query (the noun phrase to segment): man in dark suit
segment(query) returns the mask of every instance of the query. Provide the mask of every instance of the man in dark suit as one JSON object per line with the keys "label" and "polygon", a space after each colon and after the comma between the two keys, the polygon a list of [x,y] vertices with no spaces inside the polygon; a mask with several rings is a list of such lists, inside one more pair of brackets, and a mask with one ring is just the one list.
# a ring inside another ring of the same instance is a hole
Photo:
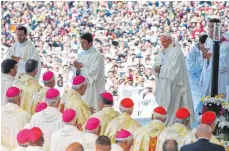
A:
{"label": "man in dark suit", "polygon": [[214,144],[210,142],[209,141],[212,135],[211,131],[211,127],[208,125],[204,124],[200,124],[197,129],[196,136],[198,139],[197,141],[191,144],[186,145],[182,147],[180,151],[225,151],[225,148],[222,146],[215,144]]}

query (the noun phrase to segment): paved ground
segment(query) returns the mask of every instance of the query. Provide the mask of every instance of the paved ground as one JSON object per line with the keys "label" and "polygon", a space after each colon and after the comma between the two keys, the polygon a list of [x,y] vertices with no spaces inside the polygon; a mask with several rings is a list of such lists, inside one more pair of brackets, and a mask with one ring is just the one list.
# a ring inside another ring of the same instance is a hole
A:
{"label": "paved ground", "polygon": [[[140,104],[139,102],[135,102],[135,106],[131,117],[137,120],[142,126],[150,122],[152,117],[151,118],[152,114],[152,113],[155,107],[159,106],[158,105],[155,101],[149,101],[148,103],[146,102],[147,103],[142,103]],[[193,128],[197,127],[198,123],[197,121],[191,124],[191,128]],[[118,105],[117,103],[116,108],[118,108],[119,104]]]}
{"label": "paved ground", "polygon": [[[151,121],[151,118],[134,118],[143,126]],[[195,122],[190,125],[191,129],[194,128],[196,128],[197,127],[199,123],[197,121]]]}
{"label": "paved ground", "polygon": [[151,121],[151,118],[134,118],[143,126]]}

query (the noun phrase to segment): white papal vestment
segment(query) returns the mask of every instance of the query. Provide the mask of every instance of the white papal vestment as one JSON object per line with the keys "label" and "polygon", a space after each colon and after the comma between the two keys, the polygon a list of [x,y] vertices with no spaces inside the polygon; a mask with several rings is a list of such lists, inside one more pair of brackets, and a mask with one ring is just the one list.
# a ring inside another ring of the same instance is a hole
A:
{"label": "white papal vestment", "polygon": [[184,55],[179,44],[173,42],[167,47],[169,48],[164,49],[162,55],[162,63],[160,71],[159,76],[157,79],[156,88],[156,100],[160,106],[164,106],[166,108],[168,117],[166,123],[170,125],[171,125],[174,119],[174,115],[179,108],[183,107],[188,108],[191,114],[191,121],[194,122],[194,114],[193,103],[190,86],[189,81],[188,74],[184,58]]}

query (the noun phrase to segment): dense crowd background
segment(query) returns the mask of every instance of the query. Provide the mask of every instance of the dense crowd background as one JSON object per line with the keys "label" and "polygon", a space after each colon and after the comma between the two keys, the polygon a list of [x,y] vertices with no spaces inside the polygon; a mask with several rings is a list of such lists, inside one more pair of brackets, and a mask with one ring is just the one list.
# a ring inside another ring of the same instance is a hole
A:
{"label": "dense crowd background", "polygon": [[85,32],[89,32],[93,33],[94,39],[94,45],[101,53],[104,57],[106,65],[106,89],[111,92],[116,96],[120,95],[119,88],[129,80],[133,80],[135,87],[146,87],[141,92],[143,99],[150,93],[153,93],[155,89],[155,81],[152,67],[158,56],[158,52],[161,48],[159,41],[159,37],[162,32],[167,31],[171,32],[173,37],[181,44],[183,52],[186,56],[192,45],[198,40],[200,34],[206,32],[207,26],[206,24],[208,19],[213,17],[220,18],[223,31],[229,30],[229,26],[228,22],[229,16],[229,3],[227,2],[172,2],[140,2],[128,1],[124,2],[112,1],[87,2],[85,1],[75,2],[71,1],[67,2],[45,2],[19,2],[1,1],[2,14],[1,21],[1,43],[2,45],[1,58],[5,58],[8,48],[12,46],[16,41],[15,29],[18,25],[22,25],[26,26],[29,32],[28,38],[34,42],[39,53],[42,59],[42,74],[48,69],[53,71],[57,77],[57,86],[63,92],[71,87],[71,82],[73,74],[71,70],[72,66],[72,62],[76,59],[78,54],[83,51],[80,49],[79,35]]}

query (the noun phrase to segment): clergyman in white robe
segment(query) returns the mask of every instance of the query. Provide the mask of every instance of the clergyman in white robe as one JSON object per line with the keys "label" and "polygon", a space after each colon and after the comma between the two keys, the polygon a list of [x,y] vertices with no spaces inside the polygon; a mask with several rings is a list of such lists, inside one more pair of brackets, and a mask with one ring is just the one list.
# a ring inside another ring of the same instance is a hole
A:
{"label": "clergyman in white robe", "polygon": [[62,151],[66,150],[66,149],[71,143],[73,139],[76,143],[83,135],[83,132],[79,131],[76,126],[68,124],[62,128],[55,132],[51,135],[50,144],[50,151]]}
{"label": "clergyman in white robe", "polygon": [[36,48],[35,47],[34,43],[28,40],[24,41],[26,42],[20,43],[18,42],[13,45],[8,51],[7,59],[11,59],[12,56],[14,56],[22,58],[23,59],[20,59],[17,65],[18,65],[17,76],[26,73],[25,68],[25,64],[28,59],[34,59],[38,61],[39,63],[38,67],[38,71],[35,77],[37,81],[38,82],[39,82],[39,78],[41,71],[41,63],[39,54]]}
{"label": "clergyman in white robe", "polygon": [[8,74],[2,73],[1,76],[1,106],[2,106],[7,102],[6,99],[6,93],[7,89],[11,87],[13,83],[14,79],[14,77]]}
{"label": "clergyman in white robe", "polygon": [[24,147],[19,145],[18,147],[11,151],[26,151],[26,148],[28,147]]}
{"label": "clergyman in white robe", "polygon": [[173,41],[168,47],[163,50],[162,57],[162,62],[159,75],[157,79],[156,86],[156,100],[160,106],[162,106],[166,108],[169,117],[168,117],[166,122],[169,126],[173,123],[174,119],[174,115],[179,108],[183,107],[188,108],[191,114],[191,122],[194,122],[194,114],[193,103],[190,86],[189,82],[187,69],[186,67],[184,55],[179,44]]}
{"label": "clergyman in white robe", "polygon": [[1,146],[1,151],[9,151],[11,150],[3,146]]}
{"label": "clergyman in white robe", "polygon": [[44,142],[43,149],[46,151],[48,151],[50,147],[50,141],[51,135],[54,131],[55,132],[61,128],[62,128],[63,124],[62,119],[62,115],[57,108],[49,106],[48,107],[40,112],[38,112],[33,115],[29,125],[31,128],[34,127],[39,127],[42,131],[44,135]]}
{"label": "clergyman in white robe", "polygon": [[[84,76],[87,79],[88,85],[87,89],[83,97],[82,97],[84,101],[88,104],[89,107],[93,107],[97,110],[98,110],[97,103],[100,92],[101,93],[105,91],[105,69],[104,60],[100,53],[92,46],[92,47],[87,50],[80,53],[77,59],[77,61],[83,65],[82,69],[81,67],[80,75]],[[76,69],[75,72],[73,73],[76,73]]]}
{"label": "clergyman in white robe", "polygon": [[201,100],[201,96],[199,88],[200,79],[203,65],[203,61],[200,49],[199,48],[198,44],[197,42],[191,49],[186,58],[186,63],[189,75],[190,86],[191,88],[193,100],[194,110],[196,111],[198,105]]}
{"label": "clergyman in white robe", "polygon": [[5,147],[5,148],[9,148],[11,150],[17,147],[18,146],[17,137],[18,132],[23,129],[24,126],[30,121],[31,117],[31,115],[27,112],[22,109],[16,104],[9,102],[8,103],[4,105],[1,109],[1,145]]}
{"label": "clergyman in white robe", "polygon": [[[219,68],[218,87],[218,93],[221,94],[219,93],[226,95],[226,88],[229,84],[229,42],[227,41],[223,41],[225,42],[220,43],[220,51],[219,64]],[[206,59],[204,59],[203,71],[202,72],[200,83],[201,94],[204,98],[204,96],[209,96],[211,93],[211,84],[212,66],[212,56],[209,61]],[[205,48],[209,49],[209,53],[213,53],[213,40],[209,37],[208,37],[205,43]]]}
{"label": "clergyman in white robe", "polygon": [[111,147],[111,151],[124,151],[124,149],[120,146],[116,144],[112,144]]}
{"label": "clergyman in white robe", "polygon": [[26,151],[46,151],[44,150],[43,149],[43,148],[39,146],[28,146],[26,149]]}
{"label": "clergyman in white robe", "polygon": [[96,149],[95,147],[96,141],[98,137],[99,136],[93,133],[85,132],[84,133],[82,137],[81,136],[78,142],[82,144],[84,148],[85,151],[95,151]]}

